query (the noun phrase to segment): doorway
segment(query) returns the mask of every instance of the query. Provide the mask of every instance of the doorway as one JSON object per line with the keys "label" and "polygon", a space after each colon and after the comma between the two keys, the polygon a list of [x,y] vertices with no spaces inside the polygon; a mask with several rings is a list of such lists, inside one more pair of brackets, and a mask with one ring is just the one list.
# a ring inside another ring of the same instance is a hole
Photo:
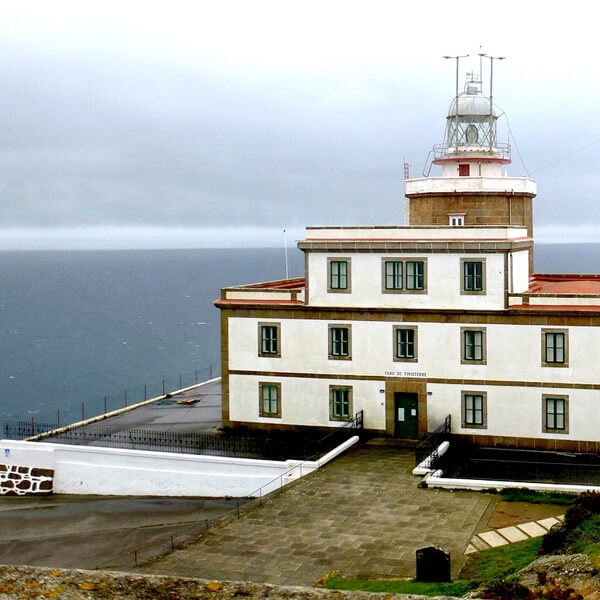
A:
{"label": "doorway", "polygon": [[395,416],[394,421],[394,437],[406,439],[418,439],[418,394],[412,393],[395,392],[394,395]]}

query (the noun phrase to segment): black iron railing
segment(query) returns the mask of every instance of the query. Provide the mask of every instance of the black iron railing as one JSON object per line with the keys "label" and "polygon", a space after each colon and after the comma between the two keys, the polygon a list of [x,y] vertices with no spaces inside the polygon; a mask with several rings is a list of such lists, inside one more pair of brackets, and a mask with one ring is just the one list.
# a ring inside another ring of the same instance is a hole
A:
{"label": "black iron railing", "polygon": [[419,443],[415,450],[415,455],[416,465],[431,469],[439,467],[440,457],[439,448],[442,443],[450,439],[451,431],[451,415],[446,415],[444,422],[433,431],[429,433],[425,439]]}
{"label": "black iron railing", "polygon": [[19,440],[38,435],[54,429],[58,426],[54,424],[41,423],[34,421],[36,420],[32,419],[27,421],[4,422],[4,435],[5,439],[15,439]]}
{"label": "black iron railing", "polygon": [[[356,430],[362,428],[362,412],[356,418],[324,435],[318,431],[304,434],[285,432],[276,432],[264,433],[245,430],[235,430],[213,433],[178,432],[153,429],[127,429],[95,424],[57,431],[57,433],[44,438],[46,442],[80,445],[89,445],[140,450],[220,456],[282,460],[291,458],[300,459],[313,459],[327,453],[356,434]],[[52,426],[45,426],[38,424],[33,428],[30,422],[5,423],[5,439],[23,439],[52,430]]]}

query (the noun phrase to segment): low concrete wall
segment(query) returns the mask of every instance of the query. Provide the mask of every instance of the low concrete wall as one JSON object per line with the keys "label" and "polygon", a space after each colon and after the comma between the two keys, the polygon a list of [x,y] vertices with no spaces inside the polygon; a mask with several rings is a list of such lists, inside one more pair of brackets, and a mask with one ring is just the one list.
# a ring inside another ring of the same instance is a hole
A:
{"label": "low concrete wall", "polygon": [[543,483],[516,481],[486,480],[450,478],[443,477],[443,472],[438,470],[424,477],[422,485],[431,488],[436,488],[454,490],[485,491],[500,491],[513,488],[533,490],[543,492],[556,492],[578,494],[587,491],[593,491],[600,492],[600,486],[551,483]]}
{"label": "low concrete wall", "polygon": [[[239,497],[258,497],[269,493],[315,470],[356,443],[360,439],[356,436],[318,461],[273,461],[155,452],[87,446],[81,446],[10,440],[2,440],[3,457],[0,461],[0,483],[5,474],[13,472],[33,473],[33,469],[44,469],[46,473],[54,472],[53,493],[72,494],[172,496]],[[35,493],[33,484],[29,493]]]}

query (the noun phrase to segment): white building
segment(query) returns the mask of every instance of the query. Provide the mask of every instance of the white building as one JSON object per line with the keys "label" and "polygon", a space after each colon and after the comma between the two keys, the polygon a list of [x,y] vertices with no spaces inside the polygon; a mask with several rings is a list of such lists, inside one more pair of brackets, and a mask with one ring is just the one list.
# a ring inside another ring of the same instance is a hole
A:
{"label": "white building", "polygon": [[444,144],[433,147],[434,164],[441,166],[441,175],[405,180],[409,226],[309,227],[298,246],[305,254],[305,278],[226,288],[216,305],[221,309],[222,329],[223,421],[229,425],[268,428],[337,427],[362,410],[365,428],[380,435],[417,439],[438,427],[450,415],[453,432],[481,445],[596,452],[600,449],[600,369],[596,355],[600,330],[600,276],[533,275],[533,200],[537,189],[533,179],[507,176],[505,170],[510,161],[510,147],[497,143],[497,116],[479,81],[471,81],[454,99],[449,109]]}

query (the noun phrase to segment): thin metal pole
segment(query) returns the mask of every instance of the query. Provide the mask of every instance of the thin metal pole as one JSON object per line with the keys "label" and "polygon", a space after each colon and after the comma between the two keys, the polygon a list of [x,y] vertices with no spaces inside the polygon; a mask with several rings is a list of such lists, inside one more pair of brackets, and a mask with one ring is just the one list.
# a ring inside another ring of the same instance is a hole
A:
{"label": "thin metal pole", "polygon": [[467,57],[470,55],[458,55],[456,56],[443,56],[444,59],[456,59],[455,89],[455,147],[458,147],[458,102],[459,90],[458,86],[459,80],[459,59]]}

